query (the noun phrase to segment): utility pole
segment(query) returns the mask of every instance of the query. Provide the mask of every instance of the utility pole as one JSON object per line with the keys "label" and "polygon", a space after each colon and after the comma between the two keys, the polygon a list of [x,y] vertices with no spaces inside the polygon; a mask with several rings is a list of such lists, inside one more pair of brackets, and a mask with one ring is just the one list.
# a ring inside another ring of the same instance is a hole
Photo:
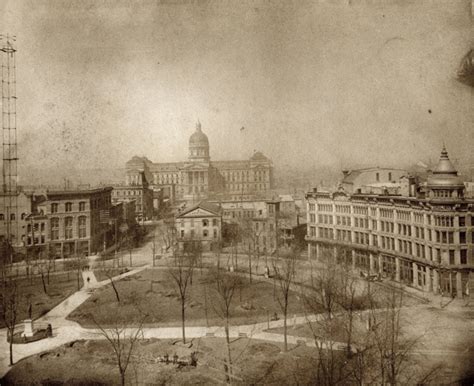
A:
{"label": "utility pole", "polygon": [[[1,74],[2,78],[2,162],[2,178],[3,212],[5,215],[5,233],[8,253],[11,265],[13,262],[13,236],[19,237],[19,230],[17,214],[17,162],[18,158],[17,153],[16,108],[16,67],[15,56],[16,50],[13,45],[16,37],[8,35],[0,35],[2,45],[0,49],[2,56]],[[17,229],[13,233],[13,227]]]}

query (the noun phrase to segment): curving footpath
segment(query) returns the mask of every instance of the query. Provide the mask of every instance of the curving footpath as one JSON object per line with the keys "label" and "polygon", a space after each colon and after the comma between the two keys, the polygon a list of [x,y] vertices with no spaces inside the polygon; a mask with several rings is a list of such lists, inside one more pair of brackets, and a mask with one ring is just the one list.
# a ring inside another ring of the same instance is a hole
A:
{"label": "curving footpath", "polygon": [[[24,358],[56,348],[62,345],[76,340],[105,339],[100,330],[84,328],[77,323],[66,319],[66,317],[89,298],[95,290],[109,284],[109,280],[98,282],[92,271],[87,271],[82,273],[85,285],[81,290],[76,292],[59,304],[49,312],[34,322],[38,324],[45,324],[50,323],[53,327],[53,337],[26,344],[17,344],[13,346],[13,356],[15,363]],[[233,338],[244,337],[275,342],[284,342],[284,335],[275,333],[265,332],[268,328],[283,327],[283,320],[265,322],[249,325],[231,326],[229,335]],[[142,328],[142,339],[154,338],[165,339],[179,339],[183,336],[181,327],[153,327]],[[225,337],[224,327],[215,326],[213,327],[186,327],[186,335],[190,338],[213,337]],[[0,331],[0,372],[0,379],[9,371],[9,347],[6,343],[7,329],[3,327]],[[317,320],[317,315],[288,318],[289,327],[295,325]],[[315,347],[314,339],[292,336],[288,335],[288,344],[304,344]],[[119,280],[149,268],[149,264],[116,276],[113,280]],[[343,343],[338,343],[334,346],[341,350],[346,348]],[[134,328],[125,329],[126,334],[137,330]]]}

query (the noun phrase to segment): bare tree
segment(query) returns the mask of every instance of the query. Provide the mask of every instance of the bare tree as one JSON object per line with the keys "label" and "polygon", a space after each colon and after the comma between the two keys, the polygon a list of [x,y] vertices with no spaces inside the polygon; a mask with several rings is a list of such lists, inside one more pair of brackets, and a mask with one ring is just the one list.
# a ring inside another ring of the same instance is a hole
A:
{"label": "bare tree", "polygon": [[290,296],[291,285],[294,283],[296,267],[296,252],[293,251],[277,263],[273,262],[274,278],[278,282],[277,301],[283,313],[284,323],[284,348],[286,352],[288,350],[287,335],[287,319]]}
{"label": "bare tree", "polygon": [[9,342],[9,359],[10,365],[13,365],[13,343],[15,328],[17,321],[20,298],[17,281],[11,276],[2,275],[1,282],[0,305],[0,313],[5,325],[7,329],[7,338]]}
{"label": "bare tree", "polygon": [[87,262],[84,256],[77,255],[67,259],[64,264],[64,268],[67,270],[68,276],[68,282],[69,280],[69,271],[76,271],[77,286],[77,290],[79,291],[81,287],[81,283],[80,279],[82,276],[82,270],[87,266]]}
{"label": "bare tree", "polygon": [[140,320],[137,328],[127,328],[126,326],[122,325],[117,322],[113,328],[105,328],[101,325],[92,317],[91,317],[94,323],[110,345],[113,351],[120,375],[121,385],[124,386],[126,381],[126,372],[131,361],[132,355],[136,347],[136,343],[139,338],[143,336],[143,325],[148,315],[143,315]]}
{"label": "bare tree", "polygon": [[343,323],[346,334],[347,354],[350,358],[352,354],[352,346],[354,331],[354,325],[355,313],[363,299],[357,297],[357,282],[349,266],[345,264],[341,264],[338,266],[339,276],[339,292],[336,301],[343,313]]}
{"label": "bare tree", "polygon": [[176,241],[176,230],[173,222],[167,221],[165,220],[163,224],[159,229],[159,233],[161,238],[162,243],[165,249],[165,252],[167,252],[171,249],[173,249]]}
{"label": "bare tree", "polygon": [[[258,270],[259,261],[260,257],[259,240],[261,236],[263,231],[263,227],[256,228],[255,223],[252,218],[244,218],[240,224],[242,236],[242,242],[244,245],[244,249],[247,254],[249,262],[249,277],[250,283],[252,280],[252,261],[256,261],[256,269]],[[267,260],[266,265],[267,267]]]}
{"label": "bare tree", "polygon": [[346,365],[346,360],[341,353],[337,340],[337,334],[340,329],[341,321],[335,318],[335,314],[338,309],[338,299],[340,288],[340,283],[336,264],[329,262],[315,273],[312,274],[304,295],[305,306],[308,313],[318,315],[315,320],[308,319],[308,327],[312,333],[317,351],[317,357],[315,369],[315,383],[322,385],[332,385],[347,381],[348,375],[348,369]]}
{"label": "bare tree", "polygon": [[225,321],[225,330],[227,350],[227,364],[228,380],[232,379],[232,360],[230,344],[230,330],[231,308],[235,293],[242,285],[242,281],[240,277],[233,273],[228,273],[221,270],[215,270],[212,274],[212,278],[215,284],[214,289],[215,294],[214,301],[214,309],[217,315]]}
{"label": "bare tree", "polygon": [[192,252],[187,254],[181,254],[176,256],[174,260],[175,264],[168,269],[168,273],[174,282],[176,292],[180,300],[181,306],[182,335],[183,343],[186,343],[185,332],[185,310],[189,294],[188,292],[189,286],[192,282],[193,271],[196,263],[195,255]]}
{"label": "bare tree", "polygon": [[[395,289],[393,289],[385,296],[385,300],[382,304],[383,308],[376,308],[372,298],[369,316],[370,320],[369,326],[371,338],[377,355],[379,367],[379,383],[394,385],[414,380],[407,378],[411,376],[408,368],[410,364],[410,356],[420,337],[410,338],[406,337],[403,331],[402,318],[403,291]],[[400,378],[403,373],[403,379]]]}
{"label": "bare tree", "polygon": [[115,295],[118,304],[121,301],[118,289],[117,290],[116,284],[114,280],[114,273],[113,269],[105,269],[104,272],[105,275],[108,279],[109,280]]}

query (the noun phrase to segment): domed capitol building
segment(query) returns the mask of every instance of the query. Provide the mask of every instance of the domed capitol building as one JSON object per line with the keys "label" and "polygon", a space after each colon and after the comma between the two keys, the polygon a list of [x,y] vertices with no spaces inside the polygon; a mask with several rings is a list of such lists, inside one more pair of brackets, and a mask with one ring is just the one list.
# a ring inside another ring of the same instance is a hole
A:
{"label": "domed capitol building", "polygon": [[127,186],[142,185],[145,181],[156,190],[161,188],[165,197],[169,197],[173,201],[179,201],[198,202],[204,199],[243,200],[264,197],[273,186],[273,166],[272,161],[260,152],[255,152],[249,160],[211,161],[209,141],[207,135],[202,131],[201,122],[197,122],[195,132],[189,137],[189,154],[188,161],[167,163],[154,163],[145,157],[134,157],[126,163],[126,182]]}

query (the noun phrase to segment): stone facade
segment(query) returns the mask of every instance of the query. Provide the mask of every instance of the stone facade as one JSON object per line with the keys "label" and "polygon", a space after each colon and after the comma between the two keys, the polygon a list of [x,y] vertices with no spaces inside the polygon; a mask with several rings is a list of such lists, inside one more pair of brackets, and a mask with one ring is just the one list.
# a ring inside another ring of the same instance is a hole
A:
{"label": "stone facade", "polygon": [[137,221],[152,220],[154,213],[154,193],[158,194],[162,191],[158,190],[155,193],[150,187],[143,172],[141,172],[136,175],[137,178],[130,180],[127,185],[117,185],[113,186],[112,197],[112,203],[116,204],[121,202],[128,203],[135,202],[135,212]]}
{"label": "stone facade", "polygon": [[308,251],[310,258],[320,258],[324,256],[348,262],[355,268],[371,273],[377,273],[421,290],[461,297],[466,296],[473,290],[474,260],[474,200],[464,199],[462,183],[448,157],[444,148],[438,166],[426,183],[424,192],[415,197],[369,194],[352,194],[341,190],[334,192],[311,192],[306,195],[307,207],[307,233]]}
{"label": "stone facade", "polygon": [[273,168],[272,161],[259,152],[255,152],[249,160],[227,161],[211,161],[209,142],[207,137],[203,132],[199,122],[189,140],[189,155],[187,161],[172,163],[153,163],[145,157],[133,157],[126,165],[126,184],[131,185],[140,179],[139,175],[142,171],[153,189],[162,189],[165,196],[169,197],[173,201],[199,202],[204,199],[225,199],[240,200],[258,197],[264,197],[273,186]]}
{"label": "stone facade", "polygon": [[176,216],[175,225],[177,236],[178,247],[180,251],[193,250],[209,251],[220,244],[222,236],[222,211],[219,206],[206,202],[201,203],[186,210]]}

